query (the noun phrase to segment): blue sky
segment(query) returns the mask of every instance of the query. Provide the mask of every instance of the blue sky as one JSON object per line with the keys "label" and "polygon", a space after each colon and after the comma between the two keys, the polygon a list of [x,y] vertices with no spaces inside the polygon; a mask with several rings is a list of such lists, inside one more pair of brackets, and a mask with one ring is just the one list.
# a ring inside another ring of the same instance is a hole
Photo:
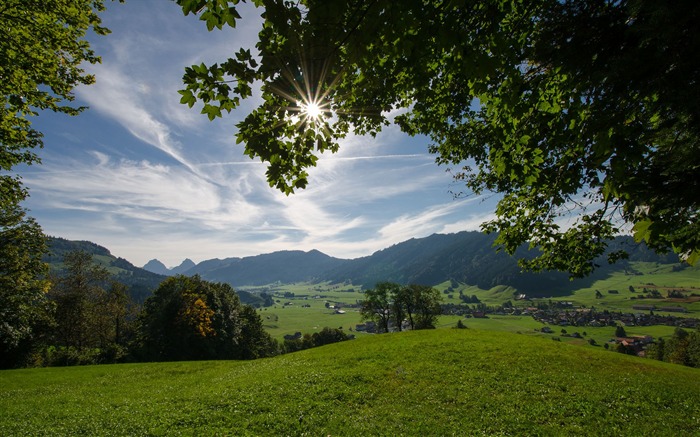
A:
{"label": "blue sky", "polygon": [[197,262],[213,258],[240,257],[282,250],[317,250],[341,258],[357,258],[414,237],[478,229],[480,223],[492,217],[495,199],[475,197],[455,200],[451,192],[461,188],[427,151],[428,139],[408,137],[392,126],[376,137],[349,137],[341,143],[340,153],[322,155],[317,167],[312,170],[308,188],[288,197],[269,187],[264,177],[265,165],[242,154],[244,146],[235,144],[235,126],[258,102],[252,98],[237,111],[211,123],[199,110],[179,104],[183,67],[196,63],[222,61],[240,47],[253,47],[259,24],[259,11],[242,7],[244,18],[234,30],[207,32],[204,24],[192,16],[184,17],[176,4],[166,0],[133,0],[124,4],[109,2],[102,22],[113,31],[106,37],[90,37],[91,45],[102,58],[102,64],[85,67],[98,78],[96,84],[76,90],[76,103],[91,107],[77,118],[43,112],[34,122],[45,135],[45,148],[39,152],[44,164],[20,169],[31,196],[26,205],[47,234],[75,240],[88,240],[107,247],[115,255],[141,266],[154,257],[173,267],[187,257]]}

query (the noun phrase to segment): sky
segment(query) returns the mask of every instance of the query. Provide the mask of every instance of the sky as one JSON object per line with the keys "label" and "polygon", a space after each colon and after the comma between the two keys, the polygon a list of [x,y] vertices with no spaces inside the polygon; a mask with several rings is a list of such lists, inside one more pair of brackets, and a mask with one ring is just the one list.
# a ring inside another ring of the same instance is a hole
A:
{"label": "sky", "polygon": [[339,153],[321,155],[317,167],[311,169],[308,187],[288,196],[269,186],[265,179],[265,164],[243,155],[244,146],[235,144],[236,125],[260,102],[255,96],[233,112],[212,122],[197,109],[179,103],[184,68],[193,64],[221,62],[242,47],[253,49],[260,23],[259,11],[245,6],[239,7],[243,17],[235,29],[207,32],[205,24],[191,15],[186,18],[176,4],[167,0],[131,0],[126,3],[109,2],[101,18],[112,34],[87,38],[103,63],[84,67],[97,78],[95,84],[75,89],[76,104],[90,107],[77,117],[43,112],[32,121],[44,135],[45,148],[39,151],[43,164],[22,168],[19,172],[31,194],[25,205],[48,235],[97,243],[139,267],[155,257],[171,268],[186,258],[199,262],[214,258],[241,257],[283,250],[319,250],[334,257],[350,259],[368,255],[411,238],[476,229],[493,215],[495,200],[491,197],[454,198],[462,188],[427,150],[430,143],[426,137],[411,138],[392,125],[375,138],[352,136],[342,141]]}

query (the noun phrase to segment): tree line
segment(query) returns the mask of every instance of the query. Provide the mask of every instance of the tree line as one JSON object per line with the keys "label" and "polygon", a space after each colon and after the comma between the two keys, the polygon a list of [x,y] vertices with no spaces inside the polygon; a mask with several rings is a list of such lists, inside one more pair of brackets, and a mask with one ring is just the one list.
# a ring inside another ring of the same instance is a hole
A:
{"label": "tree line", "polygon": [[[676,328],[673,335],[668,340],[660,338],[654,343],[648,347],[646,356],[653,359],[691,367],[700,368],[700,330],[688,331],[681,328]],[[624,349],[619,351],[625,353]]]}
{"label": "tree line", "polygon": [[115,280],[106,268],[95,263],[91,254],[78,250],[64,254],[62,271],[48,273],[38,281],[44,289],[30,302],[25,301],[21,312],[12,313],[13,307],[2,307],[2,327],[0,334],[0,368],[36,366],[59,366],[127,362],[233,359],[257,359],[352,339],[340,329],[325,328],[317,333],[303,335],[299,340],[280,343],[265,330],[261,317],[253,306],[244,304],[229,284],[208,282],[197,275],[190,277],[180,275],[166,278],[141,306],[129,294],[125,285]]}

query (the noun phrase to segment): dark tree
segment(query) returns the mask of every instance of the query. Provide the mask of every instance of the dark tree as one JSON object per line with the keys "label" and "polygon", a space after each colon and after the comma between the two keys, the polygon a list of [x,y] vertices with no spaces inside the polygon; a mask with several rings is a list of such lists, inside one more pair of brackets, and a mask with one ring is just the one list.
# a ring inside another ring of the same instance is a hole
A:
{"label": "dark tree", "polygon": [[54,284],[49,293],[49,297],[55,304],[55,318],[56,326],[53,337],[56,345],[75,348],[79,350],[86,348],[104,347],[107,343],[101,343],[109,337],[104,330],[109,328],[103,324],[108,296],[106,290],[110,276],[108,271],[103,267],[93,263],[92,255],[86,252],[78,251],[69,253],[64,256],[65,272],[54,278]]}
{"label": "dark tree", "polygon": [[[46,242],[40,227],[33,219],[26,217],[25,211],[18,206],[19,200],[8,202],[0,201],[0,368],[15,367],[23,365],[29,357],[36,349],[43,336],[42,332],[50,320],[50,307],[45,295],[50,283],[44,278],[48,268],[41,258],[46,249]],[[0,198],[6,200],[6,196],[20,195],[11,190],[7,192],[0,183]]]}
{"label": "dark tree", "polygon": [[0,107],[0,318],[0,367],[12,367],[20,365],[34,351],[40,336],[39,326],[45,326],[48,320],[45,295],[48,286],[44,279],[46,268],[40,260],[47,248],[41,229],[20,205],[29,196],[19,176],[13,173],[18,165],[31,165],[41,162],[36,150],[43,147],[42,134],[32,126],[32,119],[44,110],[76,115],[85,108],[70,106],[74,98],[72,92],[75,86],[91,84],[95,78],[83,71],[85,64],[100,62],[84,38],[89,29],[102,36],[109,31],[101,25],[98,13],[104,9],[103,0],[3,0],[0,4]]}
{"label": "dark tree", "polygon": [[141,359],[170,361],[177,360],[235,359],[255,358],[271,354],[275,344],[262,328],[262,323],[256,311],[241,304],[236,293],[228,284],[207,282],[198,276],[189,277],[178,275],[165,280],[145,303],[143,310],[139,317],[139,355]]}
{"label": "dark tree", "polygon": [[626,332],[623,326],[622,325],[618,325],[616,328],[615,332],[615,336],[621,338],[623,338],[627,336]]}

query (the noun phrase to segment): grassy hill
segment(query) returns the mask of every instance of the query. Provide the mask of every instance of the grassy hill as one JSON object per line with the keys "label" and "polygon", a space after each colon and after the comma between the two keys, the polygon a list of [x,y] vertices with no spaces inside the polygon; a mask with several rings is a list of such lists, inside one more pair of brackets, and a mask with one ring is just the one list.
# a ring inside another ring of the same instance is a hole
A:
{"label": "grassy hill", "polygon": [[473,330],[444,329],[372,336],[264,360],[241,362],[208,362],[160,363],[0,371],[0,435],[331,435],[336,436],[391,435],[694,435],[700,428],[700,370],[626,356],[596,347],[578,347],[520,334]]}

